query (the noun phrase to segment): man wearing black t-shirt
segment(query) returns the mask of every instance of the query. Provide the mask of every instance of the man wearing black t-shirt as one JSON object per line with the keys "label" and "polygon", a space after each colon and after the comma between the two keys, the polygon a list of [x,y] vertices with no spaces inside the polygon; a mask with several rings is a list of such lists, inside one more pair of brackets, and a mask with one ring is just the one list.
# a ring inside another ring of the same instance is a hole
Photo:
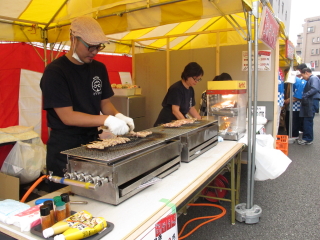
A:
{"label": "man wearing black t-shirt", "polygon": [[[134,129],[134,123],[132,119],[118,112],[109,99],[114,94],[109,81],[107,70],[104,64],[94,60],[95,55],[105,47],[104,44],[107,40],[98,22],[90,17],[78,17],[71,23],[70,34],[71,45],[70,50],[66,55],[57,59],[47,66],[43,74],[40,85],[43,95],[43,107],[47,112],[47,117],[48,125],[51,129],[49,139],[47,143],[47,171],[53,171],[53,175],[63,177],[67,162],[67,156],[59,152],[73,148],[78,147],[82,144],[86,144],[97,139],[98,133],[97,127],[105,125],[114,135],[122,135]],[[64,186],[62,185],[58,186],[53,183],[52,191]]]}

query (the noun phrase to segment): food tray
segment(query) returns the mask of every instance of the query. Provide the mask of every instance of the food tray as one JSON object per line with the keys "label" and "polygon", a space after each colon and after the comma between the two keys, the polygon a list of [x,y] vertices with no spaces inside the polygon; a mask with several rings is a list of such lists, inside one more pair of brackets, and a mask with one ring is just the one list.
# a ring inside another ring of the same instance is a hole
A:
{"label": "food tray", "polygon": [[209,114],[212,115],[224,116],[231,117],[238,116],[238,108],[223,108],[225,109],[218,110],[214,110],[210,109]]}
{"label": "food tray", "polygon": [[135,95],[135,88],[132,88],[128,89],[130,88],[121,89],[113,88],[114,95],[117,96],[128,96]]}
{"label": "food tray", "polygon": [[[110,222],[107,222],[107,227],[105,229],[98,233],[89,237],[85,238],[87,240],[98,240],[100,239],[112,231],[114,227],[114,224]],[[54,236],[48,237],[50,238],[45,238],[43,237],[41,224],[39,224],[32,228],[31,228],[30,232],[33,234],[42,238],[45,239],[53,240],[54,238]]]}

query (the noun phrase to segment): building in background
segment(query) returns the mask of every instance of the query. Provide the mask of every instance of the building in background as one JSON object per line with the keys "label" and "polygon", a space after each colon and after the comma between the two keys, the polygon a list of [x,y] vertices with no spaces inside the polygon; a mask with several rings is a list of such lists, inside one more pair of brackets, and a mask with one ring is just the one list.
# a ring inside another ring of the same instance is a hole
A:
{"label": "building in background", "polygon": [[270,3],[274,11],[274,15],[285,24],[285,27],[287,36],[289,36],[290,22],[291,3],[291,0],[269,0]]}
{"label": "building in background", "polygon": [[310,63],[311,67],[312,70],[316,71],[320,71],[320,20],[320,16],[315,17],[304,19],[305,23],[303,25],[303,33],[299,34],[298,36],[296,49],[296,53],[301,56],[302,60],[302,62],[309,63]]}

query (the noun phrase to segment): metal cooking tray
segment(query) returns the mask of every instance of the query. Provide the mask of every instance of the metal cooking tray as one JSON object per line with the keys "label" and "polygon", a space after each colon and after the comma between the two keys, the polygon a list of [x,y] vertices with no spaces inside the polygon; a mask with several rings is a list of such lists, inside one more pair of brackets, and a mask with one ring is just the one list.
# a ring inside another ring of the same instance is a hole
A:
{"label": "metal cooking tray", "polygon": [[107,148],[103,150],[93,149],[88,149],[87,147],[83,146],[60,152],[63,154],[66,154],[70,156],[86,159],[93,160],[102,161],[110,163],[116,161],[120,159],[139,152],[142,150],[150,148],[156,145],[178,137],[189,132],[206,126],[212,124],[216,122],[216,120],[199,120],[194,123],[182,125],[181,127],[175,128],[171,128],[159,126],[145,130],[154,132],[145,138],[140,138],[134,141],[112,147]]}

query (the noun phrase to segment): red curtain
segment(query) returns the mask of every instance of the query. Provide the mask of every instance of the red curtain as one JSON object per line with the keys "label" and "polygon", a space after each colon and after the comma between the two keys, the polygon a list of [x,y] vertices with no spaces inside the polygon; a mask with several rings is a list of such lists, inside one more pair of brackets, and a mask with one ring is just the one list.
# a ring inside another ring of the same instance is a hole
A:
{"label": "red curtain", "polygon": [[[45,67],[43,59],[44,52],[43,49],[35,47],[35,50],[31,45],[24,43],[9,43],[7,44],[0,44],[0,54],[1,52],[0,64],[0,128],[18,125],[19,117],[18,108],[20,77],[20,70],[24,69],[43,73]],[[125,56],[117,56],[100,54],[96,56],[96,60],[104,63],[107,67],[111,84],[112,83],[121,83],[119,75],[119,72],[130,72],[132,75],[132,58]],[[42,110],[42,132],[41,136],[44,143],[46,143],[48,138],[48,131],[46,121],[46,111]],[[0,147],[0,168],[5,158],[12,147],[11,145]],[[48,59],[50,55],[50,51],[47,51]],[[60,56],[64,54],[66,53],[60,53]],[[52,55],[56,56],[56,52]]]}

